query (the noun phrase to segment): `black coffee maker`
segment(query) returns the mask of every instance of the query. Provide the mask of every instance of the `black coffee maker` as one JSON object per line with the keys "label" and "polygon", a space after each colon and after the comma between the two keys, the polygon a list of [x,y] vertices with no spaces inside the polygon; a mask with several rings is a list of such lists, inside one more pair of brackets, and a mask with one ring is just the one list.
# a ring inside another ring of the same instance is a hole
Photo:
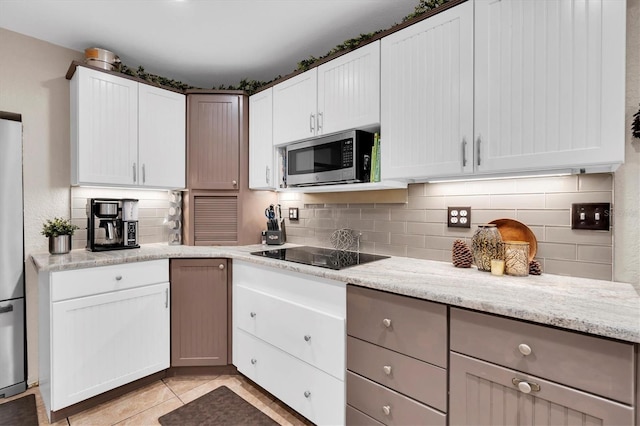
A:
{"label": "black coffee maker", "polygon": [[123,249],[138,248],[138,200],[132,199],[91,198],[87,200],[87,251],[102,251]]}

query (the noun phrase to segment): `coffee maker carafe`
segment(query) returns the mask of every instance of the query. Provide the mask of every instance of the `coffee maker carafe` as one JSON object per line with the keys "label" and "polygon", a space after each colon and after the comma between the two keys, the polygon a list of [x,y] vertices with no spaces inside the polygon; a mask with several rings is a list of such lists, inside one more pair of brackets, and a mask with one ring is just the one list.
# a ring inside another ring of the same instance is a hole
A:
{"label": "coffee maker carafe", "polygon": [[87,250],[94,251],[101,251],[134,248],[138,248],[138,200],[132,199],[91,198],[87,200]]}

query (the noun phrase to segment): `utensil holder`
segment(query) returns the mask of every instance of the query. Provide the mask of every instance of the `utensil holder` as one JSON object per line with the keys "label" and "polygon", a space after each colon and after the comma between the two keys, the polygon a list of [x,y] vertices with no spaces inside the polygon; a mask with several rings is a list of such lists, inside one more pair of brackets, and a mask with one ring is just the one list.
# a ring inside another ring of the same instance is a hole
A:
{"label": "utensil holder", "polygon": [[274,231],[268,230],[270,231],[266,231],[266,237],[267,245],[279,245],[284,244],[285,240],[285,236],[284,231],[280,230],[276,231]]}

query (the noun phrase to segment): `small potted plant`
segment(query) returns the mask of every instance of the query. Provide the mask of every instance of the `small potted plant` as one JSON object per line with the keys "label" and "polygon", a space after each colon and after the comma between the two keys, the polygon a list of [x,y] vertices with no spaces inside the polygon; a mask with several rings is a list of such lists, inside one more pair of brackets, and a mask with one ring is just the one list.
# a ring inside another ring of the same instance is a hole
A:
{"label": "small potted plant", "polygon": [[42,235],[43,235],[49,238],[49,250],[50,254],[63,254],[68,253],[71,249],[71,238],[78,226],[72,224],[69,220],[58,217],[53,218],[55,219],[49,219],[43,224]]}

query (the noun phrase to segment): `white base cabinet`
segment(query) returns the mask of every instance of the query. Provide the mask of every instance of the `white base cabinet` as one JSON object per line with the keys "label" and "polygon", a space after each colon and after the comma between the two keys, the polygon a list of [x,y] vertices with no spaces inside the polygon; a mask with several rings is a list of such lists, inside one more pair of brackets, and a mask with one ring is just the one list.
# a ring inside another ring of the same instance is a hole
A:
{"label": "white base cabinet", "polygon": [[169,367],[169,341],[170,319],[168,269],[168,259],[144,262],[48,273],[41,273],[39,279],[39,359],[41,392],[48,414],[120,386],[165,369]]}
{"label": "white base cabinet", "polygon": [[233,272],[233,363],[239,371],[316,424],[323,425],[340,425],[345,423],[345,347],[346,287],[344,283],[287,271],[252,264],[234,260]]}

